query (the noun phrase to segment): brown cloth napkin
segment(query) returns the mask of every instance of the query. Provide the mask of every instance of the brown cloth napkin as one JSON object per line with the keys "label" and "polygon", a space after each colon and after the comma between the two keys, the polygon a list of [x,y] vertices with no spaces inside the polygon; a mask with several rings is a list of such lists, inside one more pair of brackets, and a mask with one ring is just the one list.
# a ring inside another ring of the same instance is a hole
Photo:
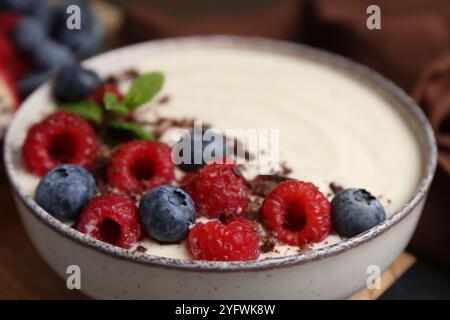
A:
{"label": "brown cloth napkin", "polygon": [[292,40],[296,38],[300,29],[302,1],[294,0],[229,0],[225,1],[193,0],[188,1],[178,0],[156,0],[150,1],[135,0],[123,2],[124,9],[126,13],[126,25],[125,34],[128,42],[138,41],[146,39],[193,35],[218,34],[227,34],[265,37]]}
{"label": "brown cloth napkin", "polygon": [[423,73],[412,92],[413,97],[422,107],[426,113],[434,129],[439,148],[439,164],[450,174],[450,53],[438,60],[428,67]]}
{"label": "brown cloth napkin", "polygon": [[[343,55],[365,64],[380,72],[409,92],[425,69],[445,52],[450,52],[450,0],[384,0],[380,1],[366,0],[318,0],[307,2],[309,12],[307,16],[308,20],[306,35],[305,42]],[[369,30],[366,26],[366,21],[369,16],[366,12],[367,7],[373,4],[379,5],[381,12],[381,30]]]}

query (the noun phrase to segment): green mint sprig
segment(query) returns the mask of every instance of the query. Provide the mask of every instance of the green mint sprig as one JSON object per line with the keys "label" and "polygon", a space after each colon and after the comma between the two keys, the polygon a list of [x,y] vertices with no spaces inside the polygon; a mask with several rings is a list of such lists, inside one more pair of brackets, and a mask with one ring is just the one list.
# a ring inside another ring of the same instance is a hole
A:
{"label": "green mint sprig", "polygon": [[103,99],[104,105],[106,110],[111,112],[119,116],[124,116],[128,115],[130,111],[129,110],[125,105],[120,102],[119,102],[117,97],[114,93],[108,92],[107,91],[104,95]]}
{"label": "green mint sprig", "polygon": [[59,109],[73,113],[93,123],[98,125],[101,123],[103,115],[102,114],[102,109],[97,103],[86,101],[81,102],[61,105]]}
{"label": "green mint sprig", "polygon": [[134,121],[123,119],[127,116],[141,106],[151,101],[164,85],[164,75],[158,71],[137,76],[132,82],[123,100],[119,101],[118,97],[113,92],[106,92],[103,97],[104,108],[93,102],[86,101],[70,104],[62,105],[61,109],[74,113],[97,125],[105,124],[107,128],[118,130],[124,130],[130,132],[138,138],[144,140],[151,140],[155,139],[154,134],[147,131],[139,124]]}
{"label": "green mint sprig", "polygon": [[156,136],[152,133],[145,130],[142,126],[137,123],[133,121],[132,121],[111,120],[108,124],[110,128],[116,129],[119,130],[125,130],[132,133],[138,138],[142,140],[154,140]]}
{"label": "green mint sprig", "polygon": [[164,75],[159,72],[154,72],[142,75],[134,79],[123,101],[124,105],[131,111],[135,110],[142,105],[152,100],[155,95],[160,91],[164,83]]}

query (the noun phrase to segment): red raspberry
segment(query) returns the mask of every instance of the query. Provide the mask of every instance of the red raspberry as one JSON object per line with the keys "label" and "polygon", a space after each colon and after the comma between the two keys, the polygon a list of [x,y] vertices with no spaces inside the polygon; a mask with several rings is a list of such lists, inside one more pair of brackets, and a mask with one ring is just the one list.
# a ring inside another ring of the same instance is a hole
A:
{"label": "red raspberry", "polygon": [[32,126],[29,130],[22,150],[23,154],[23,158],[28,169],[32,172],[41,176],[62,163],[72,164],[76,164],[88,169],[92,168],[97,158],[99,148],[97,142],[95,133],[91,126],[82,118],[71,113],[62,111],[54,113],[43,120],[39,123]]}
{"label": "red raspberry", "polygon": [[103,105],[103,98],[105,94],[105,93],[109,92],[115,94],[118,100],[118,101],[122,101],[124,99],[124,95],[120,92],[119,88],[113,85],[111,85],[105,84],[100,87],[91,94],[88,99],[89,100],[96,103],[100,105]]}
{"label": "red raspberry", "polygon": [[12,58],[13,59],[16,53],[14,46],[10,40],[0,34],[0,66],[8,67],[9,62]]}
{"label": "red raspberry", "polygon": [[7,11],[5,12],[1,12],[0,15],[0,36],[5,36],[9,37],[11,34],[13,30],[21,18],[21,15],[17,13],[11,11]]}
{"label": "red raspberry", "polygon": [[278,240],[286,244],[298,246],[313,242],[319,242],[329,235],[332,229],[330,213],[331,206],[328,200],[313,184],[300,181],[287,181],[277,185],[267,196],[263,204],[262,213],[266,221],[267,227],[274,232]]}
{"label": "red raspberry", "polygon": [[245,213],[249,206],[248,195],[248,191],[244,179],[236,173],[234,164],[221,164],[213,163],[207,165],[199,171],[186,176],[182,183],[183,187],[191,196],[196,206],[198,213],[210,218],[229,217],[239,216]]}
{"label": "red raspberry", "polygon": [[76,228],[79,231],[101,241],[127,249],[131,247],[142,238],[142,232],[139,220],[138,210],[132,199],[127,196],[110,194],[96,197],[87,204],[80,215],[80,219]]}
{"label": "red raspberry", "polygon": [[255,230],[251,222],[240,217],[227,220],[225,224],[215,220],[206,223],[198,222],[190,231],[187,240],[187,246],[190,253],[195,260],[223,261],[253,260],[258,258],[259,254],[259,235]]}
{"label": "red raspberry", "polygon": [[170,184],[174,178],[174,165],[171,159],[171,148],[164,143],[153,141],[132,141],[123,145],[115,152],[111,163],[108,168],[108,181],[109,185],[122,191],[130,193],[139,193],[143,191],[147,191],[161,185]]}
{"label": "red raspberry", "polygon": [[21,15],[11,12],[0,13],[0,63],[11,75],[12,80],[15,81],[19,80],[28,72],[33,68],[33,62],[30,56],[25,55],[17,50],[12,41],[10,36],[14,28],[21,18]]}
{"label": "red raspberry", "polygon": [[17,81],[23,78],[33,67],[33,62],[32,58],[28,55],[20,54],[22,53],[17,53],[8,61],[8,65],[4,66],[9,70],[13,77],[13,81]]}

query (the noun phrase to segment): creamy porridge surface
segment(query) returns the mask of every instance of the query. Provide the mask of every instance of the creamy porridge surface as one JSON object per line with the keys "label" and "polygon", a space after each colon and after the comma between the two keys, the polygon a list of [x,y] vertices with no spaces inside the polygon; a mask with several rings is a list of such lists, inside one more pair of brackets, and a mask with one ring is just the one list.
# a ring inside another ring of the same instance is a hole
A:
{"label": "creamy porridge surface", "polygon": [[[330,194],[330,183],[335,182],[345,187],[364,187],[381,200],[389,216],[400,209],[414,194],[421,175],[423,166],[419,144],[407,122],[392,106],[392,101],[360,79],[355,78],[342,71],[309,60],[287,55],[260,52],[248,49],[212,48],[199,46],[180,50],[169,50],[149,56],[145,61],[136,62],[136,69],[141,72],[160,70],[165,73],[166,81],[161,96],[167,95],[171,98],[164,106],[156,107],[153,102],[138,111],[139,118],[150,120],[157,116],[176,118],[193,118],[204,121],[221,130],[237,128],[280,129],[280,157],[292,171],[289,176],[297,179],[314,182],[324,194]],[[189,258],[184,244],[162,245],[146,240],[139,244],[148,248],[148,254],[172,257]],[[38,180],[19,166],[17,174],[20,183],[29,194],[33,196]],[[297,248],[279,245],[276,251],[262,254],[260,258],[299,253]],[[333,233],[323,243],[315,244],[314,248],[332,244],[341,240]],[[17,149],[21,145],[24,137],[17,137]]]}

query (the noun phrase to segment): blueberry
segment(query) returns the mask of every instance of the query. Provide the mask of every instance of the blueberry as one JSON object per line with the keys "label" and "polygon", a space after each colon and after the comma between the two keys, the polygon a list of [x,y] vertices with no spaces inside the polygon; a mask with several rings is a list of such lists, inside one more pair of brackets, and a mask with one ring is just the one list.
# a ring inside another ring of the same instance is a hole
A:
{"label": "blueberry", "polygon": [[42,1],[37,1],[37,5],[36,5],[31,9],[29,11],[28,15],[32,17],[40,22],[46,34],[50,34],[53,28],[56,21],[55,10],[49,5],[47,1],[40,0]]}
{"label": "blueberry", "polygon": [[[59,41],[71,48],[75,52],[77,52],[84,48],[91,40],[91,34],[93,30],[95,22],[95,19],[92,13],[89,3],[86,1],[76,1],[70,0],[67,4],[62,6],[61,15],[61,20],[63,25],[60,29],[57,36]],[[80,9],[80,29],[70,29],[66,27],[66,20],[68,16],[66,11],[67,5],[71,5],[76,4]]]}
{"label": "blueberry", "polygon": [[42,70],[36,69],[32,70],[22,77],[17,84],[17,87],[22,95],[27,96],[39,86],[46,81],[52,78],[56,70],[52,69],[47,71],[42,72]]}
{"label": "blueberry", "polygon": [[[181,162],[178,166],[180,169],[186,172],[192,172],[201,169],[207,163],[213,161],[211,160],[222,158],[227,155],[227,146],[225,137],[214,131],[210,130],[206,131],[192,130],[183,137],[174,148],[174,152],[176,156],[181,158]],[[186,150],[191,153],[185,159],[184,154]]]}
{"label": "blueberry", "polygon": [[20,50],[27,52],[31,51],[41,45],[46,38],[46,33],[40,21],[34,18],[30,17],[25,17],[21,19],[13,31],[12,36],[14,42]]}
{"label": "blueberry", "polygon": [[52,40],[48,39],[33,50],[32,54],[38,67],[43,70],[48,70],[52,68],[64,65],[74,63],[74,57],[70,50],[64,46]]}
{"label": "blueberry", "polygon": [[333,223],[334,230],[342,236],[352,237],[365,231],[380,223],[386,219],[385,211],[382,205],[377,199],[364,189],[359,189],[351,188],[338,193],[333,199],[331,203],[331,216]]}
{"label": "blueberry", "polygon": [[78,218],[85,204],[91,200],[95,194],[96,190],[95,182],[93,176],[87,171],[81,167],[76,165],[69,165],[65,164],[55,168],[44,176],[38,185],[35,197],[38,204],[49,213],[56,218],[64,222],[74,221]]}
{"label": "blueberry", "polygon": [[59,41],[71,48],[71,49],[75,54],[78,58],[83,59],[91,56],[97,53],[101,46],[101,39],[103,35],[103,30],[100,24],[96,23],[94,27],[88,31],[78,30],[71,30],[65,29],[60,35]]}
{"label": "blueberry", "polygon": [[181,240],[187,235],[189,228],[195,221],[195,207],[191,198],[186,192],[179,188],[174,186],[160,186],[150,191],[143,196],[140,203],[139,210],[141,221],[145,232],[151,237],[161,242],[175,242]]}
{"label": "blueberry", "polygon": [[101,80],[97,73],[91,70],[83,68],[83,67],[77,64],[70,64],[72,65],[67,65],[61,68],[55,80],[54,95],[57,100],[65,103],[81,101],[89,96],[92,92],[98,88],[101,83]]}

